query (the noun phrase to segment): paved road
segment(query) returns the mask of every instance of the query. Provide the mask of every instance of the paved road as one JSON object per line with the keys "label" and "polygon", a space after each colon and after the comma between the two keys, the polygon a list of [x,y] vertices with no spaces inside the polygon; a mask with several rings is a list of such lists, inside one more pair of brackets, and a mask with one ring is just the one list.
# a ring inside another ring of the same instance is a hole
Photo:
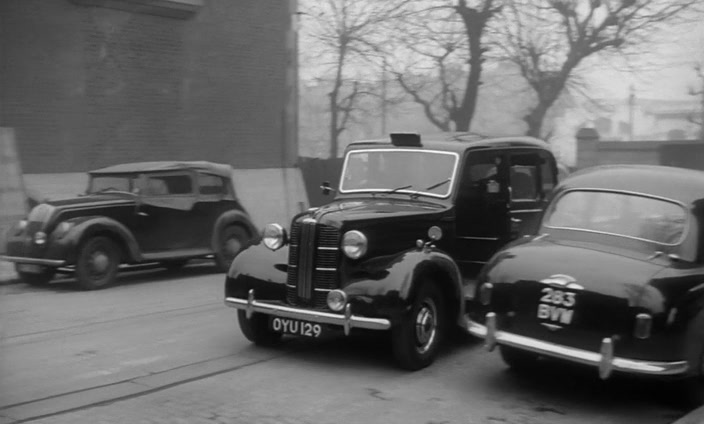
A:
{"label": "paved road", "polygon": [[291,340],[275,350],[253,347],[236,329],[235,313],[221,304],[223,275],[209,272],[209,268],[195,266],[173,275],[159,270],[124,276],[117,286],[99,292],[80,292],[63,283],[35,289],[21,284],[0,287],[0,362],[0,423],[23,422],[50,423],[194,423],[492,423],[619,423],[666,424],[686,413],[662,399],[669,388],[659,383],[622,378],[605,383],[598,380],[595,371],[553,364],[536,370],[532,376],[517,376],[507,371],[497,354],[486,353],[472,338],[457,339],[432,367],[412,374],[395,368],[386,341],[380,337],[339,337],[313,341]]}

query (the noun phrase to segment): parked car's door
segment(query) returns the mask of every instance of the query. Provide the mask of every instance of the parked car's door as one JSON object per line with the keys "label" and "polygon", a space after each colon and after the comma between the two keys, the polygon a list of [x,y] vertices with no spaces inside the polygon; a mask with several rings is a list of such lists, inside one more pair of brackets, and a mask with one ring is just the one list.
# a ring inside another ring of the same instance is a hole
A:
{"label": "parked car's door", "polygon": [[167,251],[197,247],[194,241],[194,237],[198,230],[193,224],[197,219],[194,215],[193,208],[197,199],[193,172],[169,172],[167,173],[153,173],[143,174],[139,181],[140,188],[139,201],[136,210],[136,223],[135,236],[143,252],[156,252]]}
{"label": "parked car's door", "polygon": [[197,228],[197,232],[194,236],[199,246],[206,247],[211,246],[212,238],[212,234],[215,229],[214,226],[218,218],[226,211],[231,210],[235,207],[234,195],[231,190],[229,182],[220,176],[198,172],[197,175],[197,185],[198,199],[193,212],[200,218],[192,224]]}

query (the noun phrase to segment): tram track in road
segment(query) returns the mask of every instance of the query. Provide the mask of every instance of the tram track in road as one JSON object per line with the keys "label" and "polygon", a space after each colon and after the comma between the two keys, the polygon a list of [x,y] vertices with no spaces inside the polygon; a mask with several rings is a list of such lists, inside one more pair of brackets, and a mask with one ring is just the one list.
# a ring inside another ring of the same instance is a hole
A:
{"label": "tram track in road", "polygon": [[161,310],[97,321],[93,320],[89,322],[37,331],[3,336],[0,342],[0,347],[6,347],[15,346],[51,340],[54,336],[55,338],[84,334],[93,331],[99,331],[102,326],[107,326],[117,323],[143,319],[155,316],[169,315],[176,316],[180,316],[219,310],[223,305],[219,302],[215,301],[201,304]]}
{"label": "tram track in road", "polygon": [[145,375],[111,383],[63,393],[0,407],[0,418],[5,418],[16,424],[28,422],[89,408],[106,405],[120,401],[128,400],[199,380],[261,364],[283,357],[295,350],[293,347],[275,351],[275,354],[262,358],[253,359],[235,355],[230,355],[194,362],[158,372],[149,373]]}

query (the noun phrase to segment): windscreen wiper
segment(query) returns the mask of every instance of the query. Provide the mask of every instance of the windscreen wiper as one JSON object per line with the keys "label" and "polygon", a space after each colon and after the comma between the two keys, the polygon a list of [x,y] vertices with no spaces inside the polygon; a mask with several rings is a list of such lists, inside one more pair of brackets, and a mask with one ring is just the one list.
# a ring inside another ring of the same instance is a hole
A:
{"label": "windscreen wiper", "polygon": [[391,194],[401,190],[408,189],[414,187],[411,185],[404,185],[406,186],[402,186],[383,192],[386,194]]}
{"label": "windscreen wiper", "polygon": [[434,189],[450,182],[452,180],[449,178],[446,179],[438,183],[432,185],[426,188],[425,191]]}

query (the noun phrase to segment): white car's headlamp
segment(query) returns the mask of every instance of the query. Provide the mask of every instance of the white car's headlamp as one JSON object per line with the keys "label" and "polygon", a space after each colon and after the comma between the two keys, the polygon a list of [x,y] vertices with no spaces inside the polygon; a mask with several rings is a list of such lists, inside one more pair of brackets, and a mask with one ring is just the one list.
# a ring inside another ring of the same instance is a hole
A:
{"label": "white car's headlamp", "polygon": [[282,226],[278,224],[273,223],[265,225],[262,235],[262,239],[266,247],[274,251],[282,247],[286,242],[286,231]]}
{"label": "white car's headlamp", "polygon": [[366,254],[368,247],[368,242],[366,236],[358,230],[352,230],[345,233],[342,240],[342,248],[345,255],[352,259],[358,259]]}

